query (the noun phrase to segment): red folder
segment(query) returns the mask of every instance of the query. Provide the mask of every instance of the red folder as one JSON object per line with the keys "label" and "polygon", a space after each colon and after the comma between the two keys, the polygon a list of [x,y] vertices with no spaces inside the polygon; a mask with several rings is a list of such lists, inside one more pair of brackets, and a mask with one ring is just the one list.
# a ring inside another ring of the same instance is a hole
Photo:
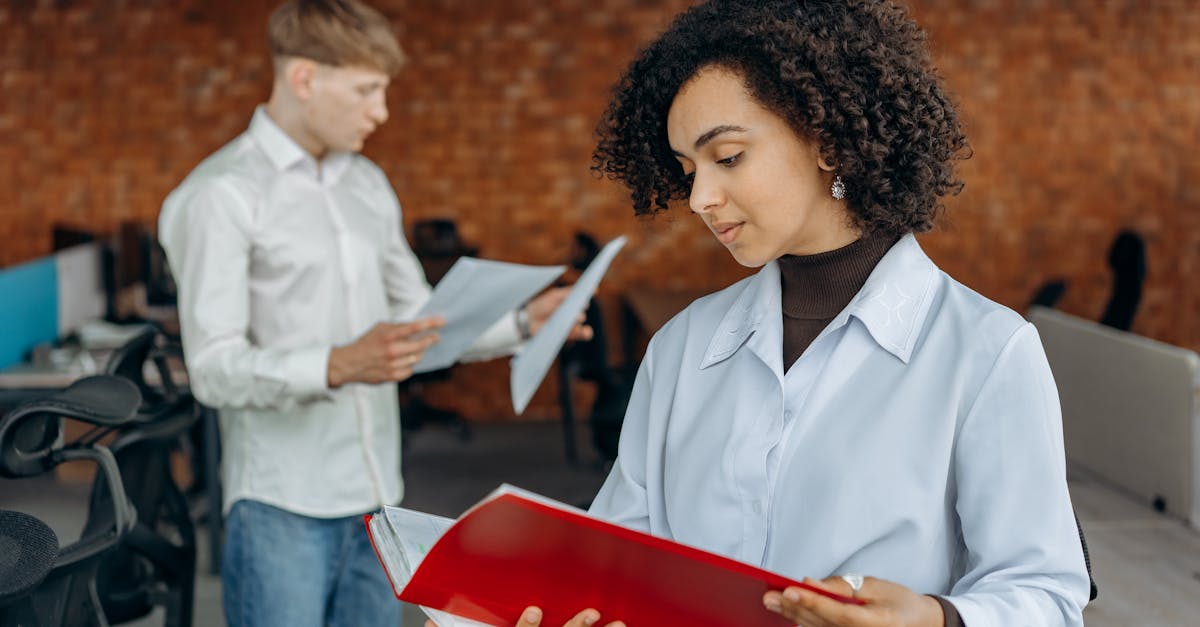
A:
{"label": "red folder", "polygon": [[[389,572],[399,599],[497,626],[515,626],[525,606],[537,605],[544,611],[543,626],[558,627],[585,608],[595,608],[601,613],[601,624],[620,619],[631,627],[659,627],[677,625],[693,627],[783,627],[793,624],[762,606],[763,593],[798,585],[846,603],[863,604],[860,600],[837,595],[728,558],[594,518],[578,510],[550,500],[501,488],[466,512],[438,539],[405,585]],[[372,535],[377,554],[380,545]]]}

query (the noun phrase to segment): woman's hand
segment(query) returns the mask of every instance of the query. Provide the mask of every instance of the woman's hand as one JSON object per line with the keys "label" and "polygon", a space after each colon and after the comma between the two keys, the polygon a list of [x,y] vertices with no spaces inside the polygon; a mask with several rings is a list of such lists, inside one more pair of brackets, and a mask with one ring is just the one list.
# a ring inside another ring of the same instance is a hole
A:
{"label": "woman's hand", "polygon": [[934,598],[918,594],[904,586],[888,581],[867,577],[857,594],[842,577],[834,576],[820,581],[805,579],[804,583],[842,595],[866,601],[865,605],[846,604],[800,587],[790,587],[782,591],[770,591],[763,596],[764,607],[780,614],[793,623],[807,627],[943,627],[944,621],[941,606]]}
{"label": "woman's hand", "polygon": [[[587,609],[578,614],[566,623],[563,627],[591,627],[598,624],[600,617],[599,612],[594,609]],[[542,613],[540,608],[532,606],[525,609],[516,627],[541,627]],[[605,627],[625,627],[624,622],[617,621],[605,624]],[[424,627],[437,627],[433,621],[427,620]]]}

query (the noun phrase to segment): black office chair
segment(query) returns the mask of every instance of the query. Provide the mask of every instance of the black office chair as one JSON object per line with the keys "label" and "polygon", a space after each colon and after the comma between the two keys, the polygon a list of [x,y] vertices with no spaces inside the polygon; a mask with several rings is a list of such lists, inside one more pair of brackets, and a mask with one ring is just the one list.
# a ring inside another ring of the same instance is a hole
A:
{"label": "black office chair", "polygon": [[1039,306],[1049,308],[1054,308],[1065,293],[1068,285],[1066,279],[1057,279],[1046,282],[1035,291],[1030,303],[1030,307],[1035,306]]}
{"label": "black office chair", "polygon": [[[560,351],[558,372],[559,388],[559,401],[563,422],[565,454],[568,462],[574,465],[578,460],[575,439],[574,387],[577,382],[586,381],[596,385],[596,395],[588,415],[592,443],[602,463],[616,459],[619,436],[632,389],[633,375],[626,366],[612,364],[610,359],[603,312],[597,299],[592,297],[585,312],[585,323],[593,329],[593,336],[590,340],[569,343]],[[587,233],[576,233],[575,248],[570,264],[575,270],[584,271],[600,251],[598,243]]]}
{"label": "black office chair", "polygon": [[1075,515],[1075,520],[1085,562],[1086,570],[1088,574],[1090,587],[1089,592],[1089,600],[1095,600],[1098,596],[1098,586],[1093,576],[1092,565],[1089,552],[1083,530],[1077,515]]}
{"label": "black office chair", "polygon": [[[54,532],[41,520],[25,513],[0,509],[0,617],[4,616],[3,609],[26,596],[42,582],[51,569],[58,555],[58,539]],[[28,616],[15,617],[13,622],[32,622]]]}
{"label": "black office chair", "polygon": [[414,254],[418,257],[428,281],[432,284],[436,284],[461,256],[474,257],[477,253],[479,248],[467,244],[461,237],[453,220],[442,218],[419,220],[413,226],[411,243]]}
{"label": "black office chair", "polygon": [[[137,512],[126,496],[116,461],[111,452],[96,441],[97,434],[125,424],[132,419],[141,400],[136,386],[120,377],[96,376],[80,380],[62,392],[48,398],[23,403],[0,420],[0,476],[10,479],[28,478],[49,472],[61,463],[83,460],[97,464],[99,480],[112,495],[108,502],[107,524],[86,529],[78,540],[60,549],[53,566],[42,581],[0,609],[0,626],[85,626],[108,625],[97,591],[97,574],[100,563],[134,527],[137,521]],[[63,419],[79,421],[94,426],[92,430],[73,442],[63,444]]]}
{"label": "black office chair", "polygon": [[1117,236],[1112,243],[1108,252],[1107,262],[1112,272],[1112,286],[1109,299],[1100,320],[1101,324],[1125,331],[1129,331],[1139,306],[1145,277],[1147,273],[1147,265],[1144,240],[1135,231],[1123,230]]}
{"label": "black office chair", "polygon": [[[177,388],[172,378],[169,361],[181,359],[181,349],[151,324],[113,353],[106,367],[106,373],[126,378],[140,390],[142,401],[133,419],[115,430],[115,438],[108,444],[123,478],[124,490],[137,512],[139,520],[114,551],[103,560],[99,568],[98,593],[106,615],[111,622],[124,622],[145,616],[157,606],[164,607],[167,627],[189,627],[192,619],[196,565],[195,533],[185,496],[171,475],[170,454],[182,446],[182,441],[199,418],[199,409],[188,391]],[[113,494],[99,481],[93,487],[85,532],[110,525],[108,504]],[[157,372],[158,383],[151,386],[143,375],[148,364]]]}

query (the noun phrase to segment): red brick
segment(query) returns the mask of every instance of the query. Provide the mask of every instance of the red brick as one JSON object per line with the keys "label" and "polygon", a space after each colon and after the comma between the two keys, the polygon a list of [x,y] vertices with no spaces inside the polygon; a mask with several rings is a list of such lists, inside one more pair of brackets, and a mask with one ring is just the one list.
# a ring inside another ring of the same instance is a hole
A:
{"label": "red brick", "polygon": [[[1119,229],[1137,228],[1148,243],[1149,274],[1136,332],[1200,350],[1200,180],[1195,144],[1200,135],[1200,43],[1200,5],[1190,2],[1124,3],[1024,3],[1018,12],[1001,2],[916,0],[912,11],[930,32],[935,59],[960,103],[976,155],[961,168],[967,185],[962,195],[947,201],[947,225],[922,240],[933,257],[961,281],[1020,311],[1040,284],[1059,277],[1070,283],[1062,308],[1091,319],[1099,316],[1108,297],[1107,247]],[[612,311],[624,286],[644,283],[664,288],[716,289],[746,274],[686,211],[648,221],[633,219],[622,190],[589,174],[592,129],[610,88],[630,56],[688,2],[682,0],[524,0],[482,3],[435,0],[379,0],[376,4],[400,27],[411,62],[391,87],[391,120],[365,149],[388,173],[404,205],[406,223],[428,217],[453,217],[487,257],[533,263],[564,263],[572,233],[585,229],[603,240],[625,232],[632,238],[601,289]],[[273,1],[135,2],[118,10],[111,0],[84,0],[72,3],[23,3],[0,13],[0,266],[49,253],[51,224],[62,221],[110,232],[124,218],[153,224],[163,197],[200,159],[245,128],[252,108],[266,96],[271,81],[261,32]],[[461,367],[439,398],[473,418],[508,415],[507,366],[497,363]],[[534,418],[556,416],[555,392],[548,382],[527,413]]]}

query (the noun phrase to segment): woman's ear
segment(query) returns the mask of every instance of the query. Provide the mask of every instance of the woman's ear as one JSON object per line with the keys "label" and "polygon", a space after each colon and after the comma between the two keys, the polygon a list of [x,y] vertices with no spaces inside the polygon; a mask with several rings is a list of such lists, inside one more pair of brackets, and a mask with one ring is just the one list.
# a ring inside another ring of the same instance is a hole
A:
{"label": "woman's ear", "polygon": [[836,168],[832,162],[824,155],[818,155],[818,165],[820,169],[826,172],[834,172]]}

